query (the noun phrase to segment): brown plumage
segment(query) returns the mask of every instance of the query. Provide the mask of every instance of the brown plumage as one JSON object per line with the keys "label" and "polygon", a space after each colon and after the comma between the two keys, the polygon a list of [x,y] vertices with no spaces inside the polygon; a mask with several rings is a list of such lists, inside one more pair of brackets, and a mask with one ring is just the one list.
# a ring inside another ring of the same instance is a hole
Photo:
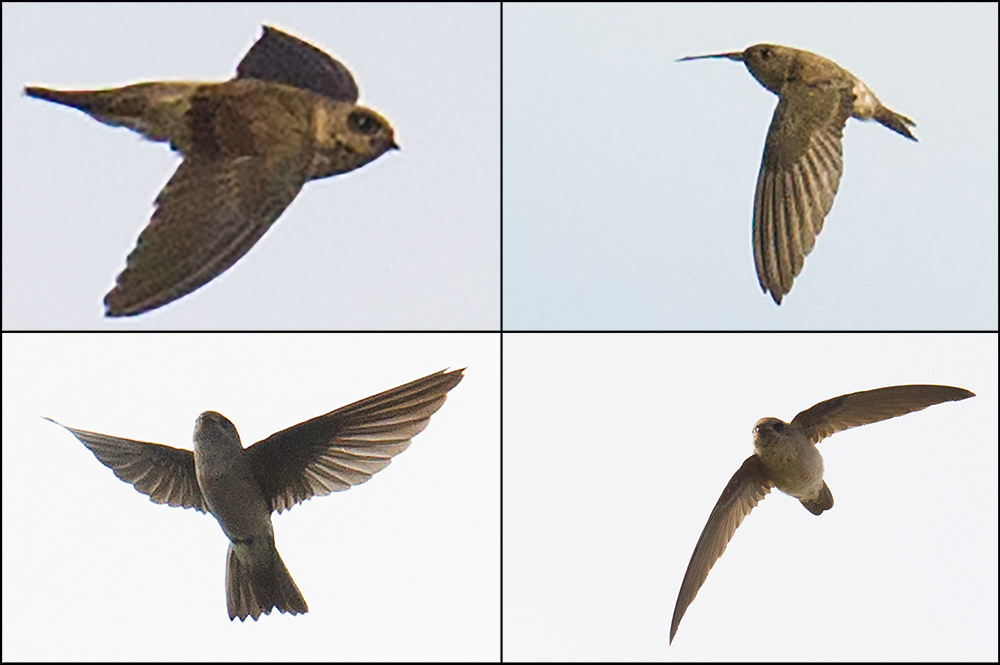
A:
{"label": "brown plumage", "polygon": [[916,125],[913,121],[884,107],[864,83],[832,61],[810,52],[771,44],[758,44],[740,52],[681,58],[682,61],[709,58],[725,58],[743,62],[759,83],[779,97],[768,132],[755,192],[753,218],[753,245],[755,266],[760,286],[779,305],[804,265],[804,259],[812,250],[825,218],[831,210],[843,170],[842,151],[842,133],[848,118],[873,119],[911,140],[917,141],[906,127]]}
{"label": "brown plumage", "polygon": [[686,611],[746,515],[775,487],[799,500],[805,508],[816,516],[833,507],[833,496],[823,477],[823,461],[815,444],[836,432],[892,418],[948,401],[959,401],[975,395],[962,388],[934,385],[901,385],[846,394],[819,403],[801,412],[789,424],[775,418],[763,418],[756,423],[753,430],[755,453],[747,458],[725,487],[698,540],[682,581],[672,618],[669,638],[671,642]]}
{"label": "brown plumage", "polygon": [[349,489],[366,481],[389,464],[427,426],[432,415],[444,404],[448,392],[463,379],[463,370],[437,372],[279,431],[244,449],[234,424],[217,412],[207,410],[195,420],[194,451],[65,427],[117,476],[156,503],[193,509],[214,515],[230,541],[226,570],[226,593],[229,618],[256,619],[275,608],[284,613],[301,614],[309,609],[276,549],[271,524],[271,512],[282,512],[307,499]]}
{"label": "brown plumage", "polygon": [[232,266],[259,240],[293,200],[307,181],[349,172],[396,148],[391,125],[375,112],[357,105],[357,87],[347,68],[322,51],[275,28],[265,27],[264,33],[241,61],[234,79],[221,83],[153,82],[100,91],[61,91],[35,87],[24,89],[29,96],[76,108],[107,124],[127,127],[154,141],[166,141],[185,158],[156,199],[156,208],[105,302],[107,316],[135,315],[163,306],[199,288]]}

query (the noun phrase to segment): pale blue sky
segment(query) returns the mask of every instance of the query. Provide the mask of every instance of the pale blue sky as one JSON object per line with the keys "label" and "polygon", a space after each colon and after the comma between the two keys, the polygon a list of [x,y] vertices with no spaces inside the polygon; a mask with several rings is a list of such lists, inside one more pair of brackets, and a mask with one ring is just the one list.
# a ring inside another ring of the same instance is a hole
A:
{"label": "pale blue sky", "polygon": [[[260,4],[188,5],[3,5],[3,327],[45,329],[497,329],[499,325],[500,13],[497,5]],[[166,145],[149,143],[128,130],[107,127],[77,111],[22,96],[25,84],[81,89],[112,87],[156,79],[219,81],[232,77],[238,62],[260,34],[264,22],[299,36],[343,61],[359,83],[361,103],[377,110],[392,123],[401,149],[349,174],[309,183],[264,238],[229,271],[196,292],[155,312],[124,320],[104,320],[102,301],[151,215],[154,198],[180,162]]]}
{"label": "pale blue sky", "polygon": [[[504,5],[503,96],[504,323],[506,329],[997,329],[997,5],[837,5],[517,4]],[[751,219],[754,189],[765,137],[777,98],[758,84],[741,63],[722,60],[675,63],[682,56],[741,50],[762,41],[803,48],[831,58],[865,81],[886,105],[916,120],[916,144],[876,124],[850,120],[845,130],[844,173],[835,204],[791,292],[779,308],[758,287],[752,256]]]}
{"label": "pale blue sky", "polygon": [[[503,363],[503,479],[504,655],[507,660],[614,661],[995,661],[997,657],[997,335],[649,334],[506,334]],[[773,490],[744,521],[684,617],[672,646],[667,643],[675,598],[696,541],[726,483],[753,450],[751,430],[757,419],[770,415],[788,421],[805,408],[836,395],[904,383],[940,383],[968,388],[978,396],[836,434],[819,444],[835,506],[817,518],[789,496]]]}

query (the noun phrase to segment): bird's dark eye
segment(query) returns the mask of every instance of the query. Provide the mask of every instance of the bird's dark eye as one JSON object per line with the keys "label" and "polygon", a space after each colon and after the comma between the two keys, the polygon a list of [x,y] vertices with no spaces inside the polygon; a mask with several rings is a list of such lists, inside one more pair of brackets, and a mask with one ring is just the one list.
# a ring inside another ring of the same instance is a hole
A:
{"label": "bird's dark eye", "polygon": [[782,422],[778,422],[773,424],[773,429],[778,432],[783,431],[785,425],[786,424]]}
{"label": "bird's dark eye", "polygon": [[767,48],[761,50],[761,55],[762,59],[769,59],[772,54],[771,49]]}
{"label": "bird's dark eye", "polygon": [[380,124],[376,118],[367,113],[356,111],[349,115],[348,120],[348,125],[352,130],[362,134],[369,135],[376,133],[379,130]]}

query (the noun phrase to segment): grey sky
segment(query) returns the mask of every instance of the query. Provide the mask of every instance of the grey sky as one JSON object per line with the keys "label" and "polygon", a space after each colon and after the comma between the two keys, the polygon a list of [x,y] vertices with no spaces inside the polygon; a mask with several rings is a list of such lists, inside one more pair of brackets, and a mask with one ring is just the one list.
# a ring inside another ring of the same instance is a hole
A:
{"label": "grey sky", "polygon": [[[487,5],[264,4],[186,5],[4,5],[3,18],[3,328],[172,329],[176,328],[497,329],[499,322],[499,7]],[[262,23],[272,24],[326,50],[351,68],[361,90],[360,101],[391,121],[401,150],[351,174],[309,183],[268,234],[228,272],[193,294],[157,312],[124,321],[103,319],[102,300],[151,214],[153,200],[180,161],[165,144],[152,144],[124,129],[109,128],[76,111],[22,96],[24,84],[83,89],[165,79],[219,81],[231,77],[239,60],[260,35]]]}
{"label": "grey sky", "polygon": [[[499,340],[497,335],[168,335],[3,335],[3,660],[365,660],[486,660],[499,655]],[[70,426],[190,449],[196,415],[213,408],[234,421],[245,446],[291,425],[438,370],[467,366],[466,376],[410,447],[367,483],[333,495],[311,499],[273,518],[277,548],[309,605],[309,614],[297,617],[275,613],[256,622],[230,623],[225,609],[224,576],[227,540],[214,519],[194,511],[157,505],[117,478],[69,433],[39,417],[45,414]]]}
{"label": "grey sky", "polygon": [[[505,659],[782,661],[803,660],[995,660],[997,656],[997,335],[686,335],[672,334],[506,335],[504,340],[503,484],[504,650]],[[670,619],[681,580],[701,530],[728,480],[753,450],[751,429],[758,418],[772,415],[787,421],[816,402],[844,393],[904,383],[942,383],[970,389],[978,396],[833,435],[819,445],[835,507],[817,518],[786,494],[771,492],[744,521],[687,612],[672,646],[668,647]]]}
{"label": "grey sky", "polygon": [[[504,320],[506,329],[757,329],[941,329],[997,329],[997,5],[838,5],[514,4],[504,6],[503,99]],[[837,199],[803,271],[780,309],[758,288],[751,250],[751,219],[754,189],[766,133],[777,98],[757,83],[741,63],[719,60],[675,63],[682,56],[740,50],[761,41],[807,49],[833,59],[866,82],[887,106],[915,119],[916,144],[876,124],[849,120],[844,134],[844,173]]]}

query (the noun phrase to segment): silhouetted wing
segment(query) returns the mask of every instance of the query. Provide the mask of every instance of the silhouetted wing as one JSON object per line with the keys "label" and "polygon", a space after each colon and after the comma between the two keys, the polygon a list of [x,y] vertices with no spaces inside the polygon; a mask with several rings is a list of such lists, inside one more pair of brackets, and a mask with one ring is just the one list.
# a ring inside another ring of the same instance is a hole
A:
{"label": "silhouetted wing", "polygon": [[264,33],[246,54],[238,66],[236,78],[253,78],[275,82],[311,91],[335,100],[356,103],[359,95],[355,81],[346,67],[323,51],[306,42],[272,27],[264,26]]}
{"label": "silhouetted wing", "polygon": [[843,430],[896,417],[947,401],[956,401],[975,396],[973,392],[957,387],[934,385],[901,385],[845,394],[819,403],[795,416],[790,425],[801,429],[814,445],[826,437]]}
{"label": "silhouetted wing", "polygon": [[755,264],[761,288],[779,304],[804,266],[804,259],[812,250],[825,218],[832,206],[842,172],[842,131],[853,109],[854,95],[845,82],[832,81],[813,84],[789,84],[783,89],[769,129],[755,193],[753,223],[753,241]]}
{"label": "silhouetted wing", "polygon": [[698,540],[683,579],[673,613],[670,632],[670,642],[674,638],[680,622],[690,604],[705,581],[710,570],[723,553],[737,528],[746,516],[770,490],[773,486],[766,473],[760,460],[755,454],[746,459],[738,471],[733,475],[716,504]]}
{"label": "silhouetted wing", "polygon": [[309,498],[347,489],[370,479],[373,474],[388,466],[392,458],[407,448],[412,438],[426,428],[430,418],[444,403],[448,392],[463,379],[463,369],[449,372],[441,371],[354,403],[271,435],[247,449],[255,476],[274,510],[280,512]]}
{"label": "silhouetted wing", "polygon": [[152,502],[176,507],[191,508],[207,514],[208,510],[196,479],[193,452],[159,444],[143,442],[67,427],[51,419],[45,418],[70,432],[91,451],[100,462],[112,470],[118,478],[132,485],[139,492],[148,495]]}

